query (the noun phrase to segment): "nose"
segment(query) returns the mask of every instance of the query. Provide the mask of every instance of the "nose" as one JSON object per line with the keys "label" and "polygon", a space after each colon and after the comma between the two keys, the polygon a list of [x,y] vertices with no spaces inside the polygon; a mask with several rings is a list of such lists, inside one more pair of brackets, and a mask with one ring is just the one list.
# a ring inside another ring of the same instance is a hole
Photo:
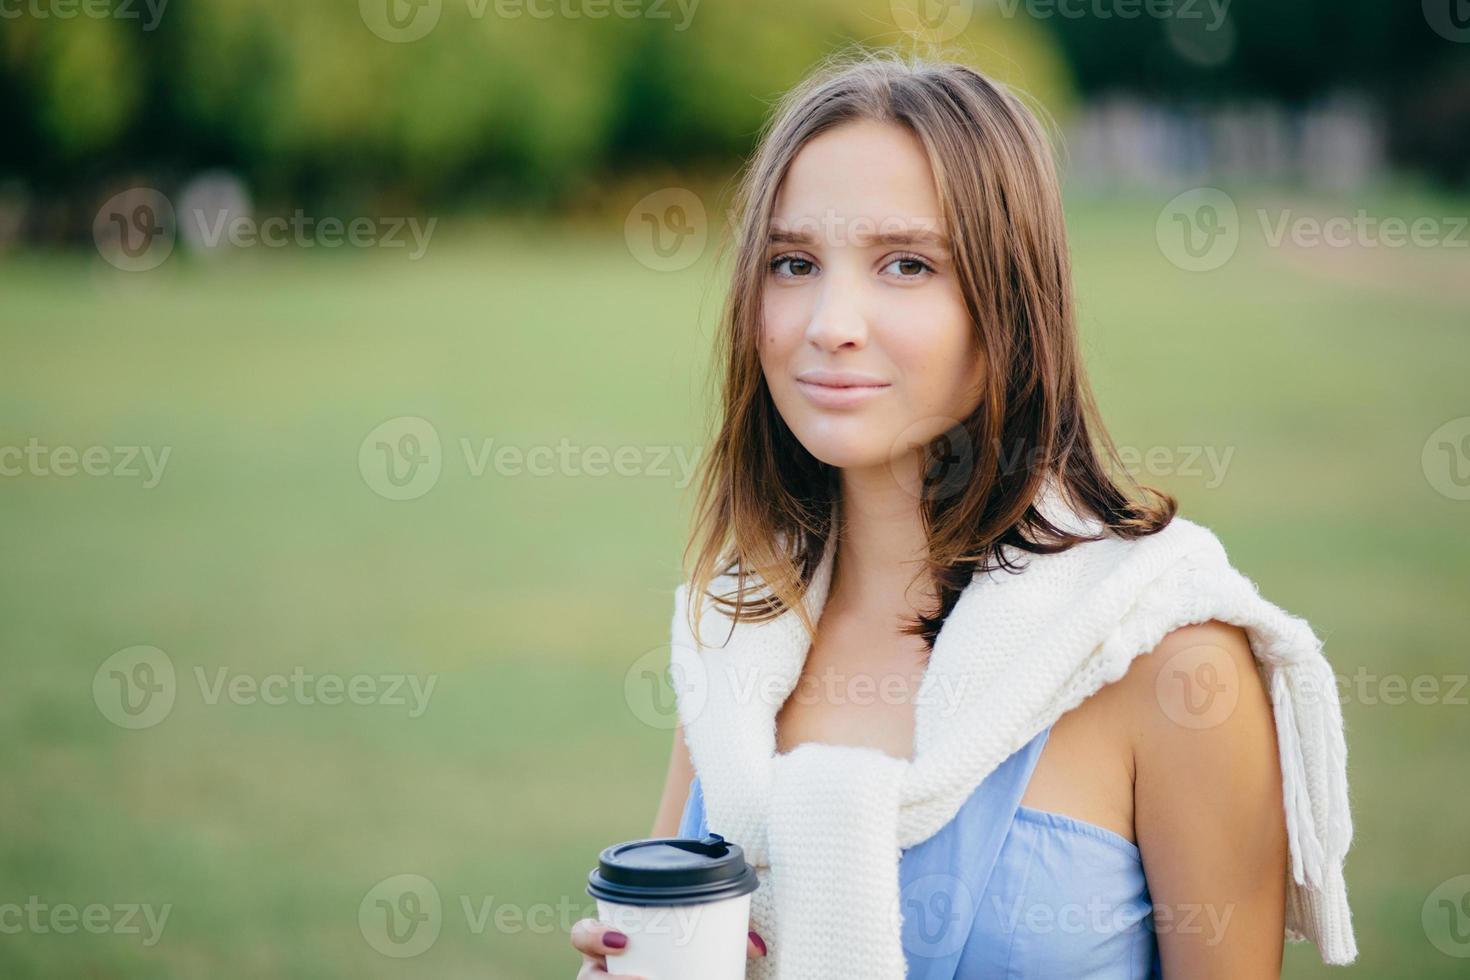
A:
{"label": "nose", "polygon": [[859,350],[866,346],[869,329],[863,306],[861,287],[857,283],[843,282],[841,277],[832,274],[823,284],[806,331],[807,342],[824,352],[835,352],[842,349]]}

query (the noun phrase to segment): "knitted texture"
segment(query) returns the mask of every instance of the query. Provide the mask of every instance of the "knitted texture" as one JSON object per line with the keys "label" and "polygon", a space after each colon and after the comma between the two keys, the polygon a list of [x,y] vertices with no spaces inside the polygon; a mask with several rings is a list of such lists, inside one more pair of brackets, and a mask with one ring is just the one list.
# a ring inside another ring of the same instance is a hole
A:
{"label": "knitted texture", "polygon": [[[915,702],[915,751],[912,760],[896,759],[873,748],[806,743],[783,755],[775,750],[775,716],[798,682],[811,639],[793,610],[765,623],[734,623],[707,602],[699,625],[706,647],[695,646],[687,623],[688,584],[677,589],[670,656],[681,723],[703,789],[710,828],[742,846],[762,882],[752,901],[753,927],[769,940],[770,956],[749,961],[748,980],[887,980],[904,977],[898,866],[902,849],[924,841],[946,825],[987,774],[1061,715],[1126,673],[1130,662],[1182,626],[1216,619],[1243,627],[1273,701],[1288,839],[1286,938],[1314,942],[1326,964],[1349,964],[1357,955],[1342,867],[1351,838],[1343,725],[1332,671],[1310,626],[1263,599],[1252,582],[1232,567],[1218,539],[1207,529],[1178,516],[1159,533],[1132,541],[1111,536],[1051,556],[1011,552],[1026,568],[1019,574],[1000,571],[974,575],[941,629]],[[1037,505],[1055,524],[1091,534],[1099,526],[1076,515],[1049,486]],[[835,550],[831,540],[804,600],[814,623],[826,601]]]}

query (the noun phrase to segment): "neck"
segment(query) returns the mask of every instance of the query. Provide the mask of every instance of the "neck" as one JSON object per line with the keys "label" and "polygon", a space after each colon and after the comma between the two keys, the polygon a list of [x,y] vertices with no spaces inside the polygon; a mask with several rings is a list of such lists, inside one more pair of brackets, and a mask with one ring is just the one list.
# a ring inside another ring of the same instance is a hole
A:
{"label": "neck", "polygon": [[842,470],[836,561],[828,600],[844,606],[859,604],[868,609],[892,609],[906,617],[931,606],[935,593],[923,571],[928,549],[920,509],[920,500],[909,488],[917,485],[918,460],[917,455],[912,462],[915,474],[895,473],[899,465]]}

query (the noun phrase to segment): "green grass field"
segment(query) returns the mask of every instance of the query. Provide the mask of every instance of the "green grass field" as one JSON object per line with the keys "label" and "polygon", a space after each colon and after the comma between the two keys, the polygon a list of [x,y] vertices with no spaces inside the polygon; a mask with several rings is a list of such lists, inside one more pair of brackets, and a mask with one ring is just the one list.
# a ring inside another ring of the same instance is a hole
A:
{"label": "green grass field", "polygon": [[[582,886],[601,846],[648,832],[668,753],[667,717],[623,683],[665,641],[688,507],[676,460],[703,441],[706,353],[722,286],[712,262],[664,274],[639,265],[614,226],[581,230],[441,229],[422,262],[397,253],[256,251],[208,262],[178,254],[153,273],[121,274],[85,253],[0,259],[0,447],[144,447],[169,454],[162,478],[24,473],[0,478],[0,640],[6,680],[0,703],[0,904],[46,903],[40,926],[0,932],[0,976],[572,978],[577,966],[563,929],[591,907]],[[1436,679],[1436,704],[1356,695],[1345,704],[1357,838],[1347,869],[1361,952],[1354,976],[1463,977],[1467,961],[1437,949],[1421,916],[1435,886],[1470,871],[1465,750],[1470,744],[1470,689],[1447,696],[1467,664],[1470,503],[1438,491],[1455,473],[1425,468],[1424,444],[1441,424],[1470,415],[1470,253],[1463,249],[1271,247],[1252,229],[1222,269],[1190,274],[1167,262],[1155,241],[1156,200],[1074,204],[1073,231],[1085,343],[1103,410],[1119,443],[1164,464],[1141,478],[1178,494],[1185,514],[1212,527],[1268,598],[1313,622],[1338,673]],[[315,677],[436,677],[425,711],[393,704],[272,703],[215,691],[220,676],[256,683],[300,670]],[[439,480],[417,499],[386,500],[360,470],[359,448],[379,423],[405,415],[428,419],[441,441]],[[429,878],[442,900],[437,941],[412,959],[380,954],[358,922],[377,882],[403,873]],[[173,709],[153,726],[130,731],[103,716],[110,655],[139,644],[164,650],[177,676]],[[487,446],[623,449],[637,475],[593,475],[595,455],[548,477],[478,461]],[[1465,214],[1466,202],[1383,196],[1378,214]],[[124,929],[125,906],[171,907],[160,937]],[[1287,977],[1330,976],[1309,946],[1291,947]],[[52,915],[58,906],[97,907],[94,932]],[[1357,206],[1260,198],[1252,206],[1339,211]]]}

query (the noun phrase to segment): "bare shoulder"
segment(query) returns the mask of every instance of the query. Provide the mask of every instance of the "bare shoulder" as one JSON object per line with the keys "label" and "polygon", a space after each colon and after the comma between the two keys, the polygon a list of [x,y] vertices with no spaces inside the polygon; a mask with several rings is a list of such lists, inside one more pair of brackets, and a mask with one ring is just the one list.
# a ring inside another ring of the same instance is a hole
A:
{"label": "bare shoulder", "polygon": [[1175,629],[1150,651],[1137,656],[1118,686],[1127,708],[1135,772],[1134,815],[1137,838],[1151,893],[1166,913],[1211,910],[1236,941],[1220,944],[1180,930],[1159,937],[1165,975],[1214,976],[1275,976],[1279,970],[1284,913],[1287,845],[1280,765],[1271,700],[1245,630],[1231,624],[1211,621]]}
{"label": "bare shoulder", "polygon": [[1166,635],[1154,649],[1136,657],[1120,683],[1118,696],[1127,703],[1133,726],[1134,754],[1143,756],[1151,753],[1207,749],[1209,743],[1233,744],[1238,752],[1240,739],[1274,731],[1269,696],[1244,628],[1217,620],[1183,626]]}
{"label": "bare shoulder", "polygon": [[[1245,632],[1230,624],[1214,621],[1174,629],[1153,649],[1135,657],[1122,679],[1104,686],[1056,721],[1022,800],[1025,806],[1062,813],[1108,828],[1138,843],[1152,829],[1156,853],[1165,827],[1177,838],[1170,846],[1188,847],[1191,836],[1207,832],[1195,809],[1208,808],[1211,825],[1224,828],[1237,818],[1235,806],[1250,806],[1280,791],[1271,712]],[[1239,791],[1249,782],[1251,793]]]}
{"label": "bare shoulder", "polygon": [[1281,783],[1274,717],[1267,688],[1244,629],[1222,621],[1212,620],[1179,628],[1166,635],[1154,649],[1136,656],[1113,693],[1126,726],[1134,780],[1135,821],[1141,835],[1150,810],[1166,809],[1171,816],[1207,806],[1212,809],[1212,820],[1226,820],[1246,807],[1280,801]]}

